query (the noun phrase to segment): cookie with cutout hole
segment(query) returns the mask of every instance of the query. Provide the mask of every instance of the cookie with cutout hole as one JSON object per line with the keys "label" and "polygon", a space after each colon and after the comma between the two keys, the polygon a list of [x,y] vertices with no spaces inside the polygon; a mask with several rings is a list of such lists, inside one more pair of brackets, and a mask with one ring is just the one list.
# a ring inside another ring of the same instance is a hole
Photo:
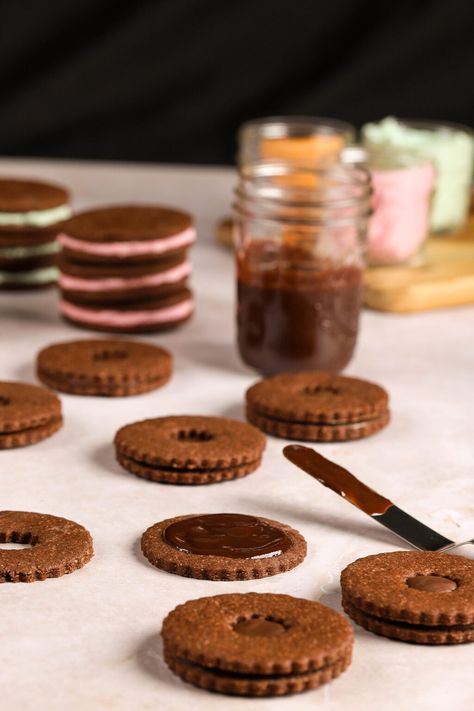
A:
{"label": "cookie with cutout hole", "polygon": [[280,594],[250,592],[243,594],[226,594],[190,600],[172,610],[164,620],[162,628],[165,661],[172,672],[186,682],[210,691],[233,695],[259,697],[284,695],[315,689],[339,676],[351,664],[353,633],[350,625],[341,613],[318,602]]}
{"label": "cookie with cutout hole", "polygon": [[20,549],[0,550],[0,583],[29,583],[59,577],[76,571],[90,561],[93,555],[93,543],[90,533],[81,525],[73,521],[59,517],[35,512],[9,511],[0,511],[0,542],[25,544],[30,547]]}
{"label": "cookie with cutout hole", "polygon": [[37,374],[40,381],[51,388],[70,394],[100,396],[128,396],[149,392],[162,386],[170,379],[172,372],[172,356],[167,350],[150,344],[116,339],[95,339],[93,340],[77,340],[53,344],[41,350],[37,357]]}
{"label": "cookie with cutout hole", "polygon": [[345,568],[341,574],[342,601],[344,610],[359,625],[376,634],[406,642],[433,645],[474,642],[474,561],[462,556],[426,551],[396,551],[373,555],[358,559]]}
{"label": "cookie with cutout hole", "polygon": [[154,481],[176,484],[208,484],[243,477],[258,469],[267,440],[258,429],[246,423],[226,418],[182,415],[155,418],[133,423],[121,428],[115,436],[116,458],[122,467],[135,475]]}
{"label": "cookie with cutout hole", "polygon": [[246,392],[247,420],[266,433],[287,439],[318,442],[354,440],[372,435],[387,425],[390,418],[388,393],[381,386],[365,380],[328,373],[329,372],[313,372],[287,373],[263,379],[249,388]]}
{"label": "cookie with cutout hole", "polygon": [[61,403],[58,397],[47,389],[42,387],[25,383],[10,381],[0,382],[0,449],[9,449],[34,444],[52,435],[62,427],[63,421],[61,409]]}

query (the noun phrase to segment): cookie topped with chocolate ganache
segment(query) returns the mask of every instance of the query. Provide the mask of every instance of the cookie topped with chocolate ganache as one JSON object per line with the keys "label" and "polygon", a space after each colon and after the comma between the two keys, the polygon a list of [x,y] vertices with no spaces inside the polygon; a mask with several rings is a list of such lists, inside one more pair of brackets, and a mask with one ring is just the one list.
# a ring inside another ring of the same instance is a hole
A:
{"label": "cookie topped with chocolate ganache", "polygon": [[141,544],[144,555],[155,567],[181,576],[213,580],[244,580],[269,576],[288,571],[302,562],[306,554],[306,542],[298,532],[286,525],[266,518],[237,513],[219,513],[215,514],[188,515],[166,520],[152,526],[143,534]]}

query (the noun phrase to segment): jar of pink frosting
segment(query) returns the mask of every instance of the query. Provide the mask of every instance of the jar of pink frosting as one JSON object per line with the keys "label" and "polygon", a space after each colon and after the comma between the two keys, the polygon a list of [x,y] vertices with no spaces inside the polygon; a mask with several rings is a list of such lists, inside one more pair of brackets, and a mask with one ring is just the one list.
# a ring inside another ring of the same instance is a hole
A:
{"label": "jar of pink frosting", "polygon": [[371,176],[373,192],[373,213],[369,223],[366,250],[367,264],[372,265],[386,265],[399,264],[416,261],[420,257],[421,249],[428,235],[431,198],[434,189],[435,171],[433,164],[425,158],[412,153],[393,151],[368,152],[358,146],[354,149],[347,149],[347,153],[341,157],[344,162],[366,163]]}

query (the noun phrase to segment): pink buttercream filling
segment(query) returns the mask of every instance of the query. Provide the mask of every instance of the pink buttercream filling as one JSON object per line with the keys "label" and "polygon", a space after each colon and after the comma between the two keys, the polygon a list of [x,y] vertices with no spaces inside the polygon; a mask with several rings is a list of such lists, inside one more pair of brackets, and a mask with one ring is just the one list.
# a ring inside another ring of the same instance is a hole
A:
{"label": "pink buttercream filling", "polygon": [[430,163],[405,169],[391,170],[370,170],[374,192],[374,212],[369,224],[367,244],[367,254],[370,261],[389,264],[403,261],[415,255],[428,235],[430,199],[434,180],[434,170]]}
{"label": "pink buttercream filling", "polygon": [[118,277],[97,279],[81,278],[62,273],[59,279],[59,284],[62,289],[89,292],[106,292],[116,290],[123,290],[132,289],[150,286],[158,286],[178,282],[190,275],[192,269],[190,262],[186,261],[177,266],[165,271],[131,278],[120,278]]}
{"label": "pink buttercream filling", "polygon": [[173,250],[188,246],[194,242],[196,238],[196,233],[194,227],[190,227],[185,230],[172,236],[154,240],[135,241],[125,242],[108,242],[97,243],[89,242],[72,237],[64,233],[58,234],[58,240],[62,247],[70,249],[76,252],[105,256],[110,256],[126,258],[126,257],[143,255],[160,254]]}
{"label": "pink buttercream filling", "polygon": [[183,319],[190,315],[193,311],[193,302],[191,298],[171,306],[151,310],[121,311],[105,309],[101,310],[94,310],[78,306],[64,300],[60,302],[59,307],[62,314],[74,320],[81,321],[95,325],[101,325],[111,327],[131,327],[152,324],[159,324]]}

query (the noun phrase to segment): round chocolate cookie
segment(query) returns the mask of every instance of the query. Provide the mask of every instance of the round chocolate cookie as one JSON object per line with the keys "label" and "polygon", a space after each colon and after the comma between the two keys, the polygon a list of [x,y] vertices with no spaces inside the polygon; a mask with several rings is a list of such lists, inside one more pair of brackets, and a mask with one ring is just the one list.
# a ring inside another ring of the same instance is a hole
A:
{"label": "round chocolate cookie", "polygon": [[368,381],[322,372],[302,372],[283,374],[263,379],[249,388],[246,394],[247,420],[265,432],[278,437],[307,441],[342,441],[362,438],[374,434],[389,423],[388,394],[382,387]]}
{"label": "round chocolate cookie", "polygon": [[91,264],[75,262],[62,257],[60,266],[61,270],[59,285],[64,299],[79,305],[97,307],[102,305],[106,309],[108,304],[137,301],[149,298],[154,299],[171,294],[182,292],[192,271],[191,263],[181,251],[156,261],[148,261],[143,263],[121,264]]}
{"label": "round chocolate cookie", "polygon": [[172,371],[172,355],[164,349],[150,344],[119,340],[79,340],[54,344],[40,351],[37,357],[37,374],[39,379],[49,387],[63,392],[80,395],[125,396],[140,394],[159,388],[170,379]]}
{"label": "round chocolate cookie", "polygon": [[68,192],[63,187],[49,183],[29,180],[13,179],[0,179],[0,212],[21,213],[44,210],[54,208],[63,205],[68,202],[69,198]]}
{"label": "round chocolate cookie", "polygon": [[341,580],[343,606],[348,615],[358,624],[374,633],[404,641],[425,644],[448,644],[474,641],[474,561],[460,556],[433,552],[392,552],[369,556],[355,561],[342,571]]}
{"label": "round chocolate cookie", "polygon": [[24,446],[36,443],[50,436],[60,429],[63,423],[60,399],[44,387],[16,382],[0,382],[0,449],[6,449]]}
{"label": "round chocolate cookie", "polygon": [[174,673],[187,682],[210,691],[243,696],[278,696],[317,688],[340,675],[351,663],[353,633],[349,624],[340,613],[319,603],[286,595],[265,593],[228,594],[192,600],[176,607],[164,620],[162,630],[165,662]]}
{"label": "round chocolate cookie", "polygon": [[156,259],[158,255],[167,255],[188,247],[196,240],[192,216],[184,211],[164,206],[137,204],[105,207],[86,211],[75,215],[64,226],[63,232],[60,236],[60,242],[65,256],[82,261],[109,263],[126,259],[130,263]]}
{"label": "round chocolate cookie", "polygon": [[151,298],[128,301],[121,300],[105,305],[76,303],[76,299],[64,298],[60,301],[59,308],[61,315],[68,321],[79,327],[97,331],[117,333],[136,333],[159,332],[175,328],[190,319],[194,311],[194,307],[191,290],[182,288],[175,292],[166,294],[158,298]]}
{"label": "round chocolate cookie", "polygon": [[170,416],[146,420],[127,425],[118,431],[114,439],[117,460],[123,468],[138,476],[155,481],[177,484],[205,484],[243,477],[259,467],[265,445],[265,437],[255,428],[245,423],[225,418],[200,416]]}
{"label": "round chocolate cookie", "polygon": [[93,556],[92,538],[84,527],[72,521],[55,516],[37,513],[13,511],[1,511],[0,516],[0,542],[28,544],[32,547],[19,550],[13,549],[0,549],[0,583],[11,582],[23,582],[27,583],[68,574],[84,566]]}
{"label": "round chocolate cookie", "polygon": [[188,515],[165,520],[154,525],[143,534],[141,544],[143,553],[152,565],[168,572],[186,577],[209,580],[249,580],[275,575],[289,570],[300,564],[306,556],[306,542],[299,532],[284,524],[264,518],[240,514],[220,513],[218,514]]}

